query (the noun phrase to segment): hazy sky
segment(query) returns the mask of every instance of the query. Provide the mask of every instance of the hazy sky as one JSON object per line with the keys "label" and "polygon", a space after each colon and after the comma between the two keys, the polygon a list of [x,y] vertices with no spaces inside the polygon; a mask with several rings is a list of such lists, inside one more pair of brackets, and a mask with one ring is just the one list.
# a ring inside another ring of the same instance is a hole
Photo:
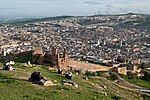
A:
{"label": "hazy sky", "polygon": [[107,14],[126,13],[130,12],[137,13],[143,13],[150,14],[150,0],[0,0],[0,17],[45,17],[52,16],[71,15],[93,15],[94,13],[101,14]]}

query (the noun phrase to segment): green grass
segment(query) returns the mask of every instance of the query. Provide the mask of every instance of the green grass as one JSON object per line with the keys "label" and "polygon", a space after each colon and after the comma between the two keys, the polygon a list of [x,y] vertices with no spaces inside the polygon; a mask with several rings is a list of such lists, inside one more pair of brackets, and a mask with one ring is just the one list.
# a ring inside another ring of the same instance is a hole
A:
{"label": "green grass", "polygon": [[[0,70],[0,100],[110,100],[115,99],[112,97],[117,97],[123,99],[131,98],[133,100],[140,100],[142,97],[142,95],[128,90],[123,89],[117,86],[110,81],[101,77],[96,76],[92,77],[89,78],[89,80],[85,80],[82,78],[86,76],[82,75],[75,75],[73,78],[73,82],[77,83],[79,86],[78,88],[69,86],[66,86],[62,85],[62,80],[66,79],[65,78],[64,76],[60,75],[59,75],[54,71],[49,71],[47,66],[36,66],[28,68],[25,67],[20,63],[17,64],[13,66],[16,68],[16,71],[12,71],[12,72]],[[54,80],[57,81],[56,84],[60,84],[59,85],[48,87],[41,86],[37,85],[35,85],[27,81],[28,78],[33,71],[40,71],[42,75],[45,78],[54,82]],[[108,88],[104,89],[100,89],[96,86],[105,86]],[[103,92],[107,93],[107,96],[105,96]],[[20,79],[20,77],[22,77],[25,79]],[[1,63],[0,66],[1,67],[2,67]]]}
{"label": "green grass", "polygon": [[150,90],[150,81],[146,81],[139,78],[131,79],[130,79],[126,76],[122,76],[125,80],[131,83],[145,88],[149,88]]}

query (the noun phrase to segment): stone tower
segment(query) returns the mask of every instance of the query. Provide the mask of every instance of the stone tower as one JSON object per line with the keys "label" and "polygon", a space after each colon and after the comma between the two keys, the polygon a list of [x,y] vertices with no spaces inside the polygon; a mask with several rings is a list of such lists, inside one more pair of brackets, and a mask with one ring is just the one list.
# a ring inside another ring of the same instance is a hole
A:
{"label": "stone tower", "polygon": [[63,68],[67,67],[67,66],[68,57],[67,52],[65,48],[62,54],[58,52],[58,49],[56,48],[52,48],[52,65],[58,68],[65,69]]}
{"label": "stone tower", "polygon": [[59,63],[58,65],[59,61],[58,63],[59,57],[58,49],[55,47],[53,47],[51,51],[52,55],[52,65],[55,66],[59,67]]}

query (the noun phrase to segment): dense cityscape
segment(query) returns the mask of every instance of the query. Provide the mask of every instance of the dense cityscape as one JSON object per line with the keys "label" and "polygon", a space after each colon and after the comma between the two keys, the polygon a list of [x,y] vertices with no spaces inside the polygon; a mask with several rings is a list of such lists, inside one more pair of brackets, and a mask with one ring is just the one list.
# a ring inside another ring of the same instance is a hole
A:
{"label": "dense cityscape", "polygon": [[42,47],[46,51],[50,50],[53,46],[57,46],[62,49],[62,48],[66,48],[68,52],[70,58],[73,58],[80,61],[87,61],[97,63],[110,63],[108,64],[116,63],[116,59],[119,59],[129,61],[134,64],[139,64],[143,63],[150,64],[150,34],[148,30],[135,27],[139,23],[134,23],[133,27],[127,26],[129,27],[122,27],[120,26],[128,22],[133,22],[139,20],[145,19],[146,17],[142,15],[130,14],[126,15],[110,16],[100,16],[78,17],[69,17],[56,20],[52,20],[25,24],[19,25],[15,25],[5,24],[0,26],[0,32],[1,36],[0,45],[0,50],[1,52],[5,51],[7,53],[18,53],[26,51],[32,50],[32,47]]}

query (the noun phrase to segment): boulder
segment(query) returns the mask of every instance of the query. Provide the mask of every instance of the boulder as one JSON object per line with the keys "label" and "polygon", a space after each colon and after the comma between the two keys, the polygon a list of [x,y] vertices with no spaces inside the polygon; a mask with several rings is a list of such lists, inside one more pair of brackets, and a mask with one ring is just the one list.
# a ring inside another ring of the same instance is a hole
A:
{"label": "boulder", "polygon": [[44,84],[47,80],[43,78],[44,77],[40,75],[40,72],[33,72],[30,77],[29,80],[31,82],[35,84],[44,85]]}
{"label": "boulder", "polygon": [[72,80],[72,73],[71,72],[67,72],[65,76],[67,79]]}
{"label": "boulder", "polygon": [[44,84],[44,86],[51,86],[56,85],[51,81],[46,81]]}

